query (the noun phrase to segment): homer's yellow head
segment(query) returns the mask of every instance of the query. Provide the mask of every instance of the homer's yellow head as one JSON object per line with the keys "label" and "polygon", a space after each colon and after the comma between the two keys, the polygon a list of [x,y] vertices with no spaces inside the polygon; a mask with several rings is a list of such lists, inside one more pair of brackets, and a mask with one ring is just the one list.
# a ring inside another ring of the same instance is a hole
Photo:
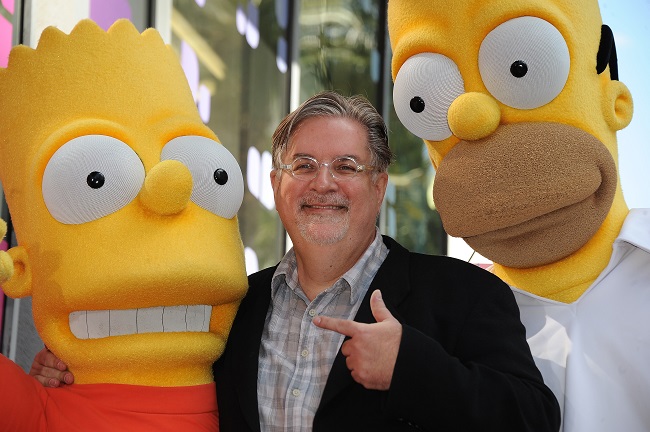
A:
{"label": "homer's yellow head", "polygon": [[45,344],[69,365],[78,383],[119,383],[176,386],[211,382],[211,364],[222,352],[238,306],[248,287],[236,214],[243,199],[243,181],[239,165],[210,129],[202,123],[177,56],[152,28],[140,34],[128,20],[119,21],[106,32],[89,20],[80,22],[68,36],[53,27],[45,30],[35,50],[21,45],[12,50],[7,68],[0,71],[0,180],[5,191],[19,245],[9,251],[14,263],[14,275],[2,288],[12,297],[32,296],[34,321]]}
{"label": "homer's yellow head", "polygon": [[399,118],[412,133],[424,139],[437,172],[433,196],[448,234],[465,239],[474,249],[499,264],[516,268],[534,268],[561,260],[581,249],[605,230],[617,231],[627,210],[618,180],[616,132],[629,124],[632,116],[632,99],[627,87],[617,80],[615,50],[610,29],[602,24],[597,0],[566,1],[562,0],[390,0],[388,4],[388,27],[393,51],[394,105]]}

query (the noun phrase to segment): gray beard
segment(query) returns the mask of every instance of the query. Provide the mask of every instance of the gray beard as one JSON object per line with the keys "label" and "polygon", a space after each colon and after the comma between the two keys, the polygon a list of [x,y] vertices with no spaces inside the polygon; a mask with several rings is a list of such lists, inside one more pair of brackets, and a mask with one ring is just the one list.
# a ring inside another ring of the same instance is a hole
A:
{"label": "gray beard", "polygon": [[[349,217],[347,212],[344,216],[326,216],[304,217],[299,217],[298,226],[299,231],[302,237],[309,242],[320,245],[331,245],[343,239],[347,234],[349,227]],[[319,225],[331,225],[327,228],[323,229],[319,229]],[[336,228],[330,226],[333,224],[338,224]]]}
{"label": "gray beard", "polygon": [[[296,213],[297,226],[301,235],[306,241],[319,245],[331,245],[343,239],[348,232],[350,219],[348,209],[344,214],[334,215],[307,215],[302,212],[303,205],[308,204],[328,204],[344,206],[349,209],[349,201],[337,194],[331,194],[321,195],[312,193],[306,196],[301,199]],[[320,230],[319,225],[325,225]]]}

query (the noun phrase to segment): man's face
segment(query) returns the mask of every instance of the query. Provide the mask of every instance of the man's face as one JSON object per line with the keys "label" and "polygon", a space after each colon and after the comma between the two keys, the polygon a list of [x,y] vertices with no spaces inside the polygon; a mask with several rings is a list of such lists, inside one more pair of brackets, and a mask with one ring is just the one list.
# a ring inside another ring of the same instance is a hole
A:
{"label": "man's face", "polygon": [[[315,178],[306,181],[295,178],[286,171],[277,176],[275,171],[271,173],[277,211],[294,244],[304,241],[321,245],[333,244],[342,241],[353,241],[357,244],[367,245],[375,233],[375,220],[382,202],[387,182],[387,173],[376,174],[376,180],[371,172],[362,172],[348,180],[339,180],[332,177],[328,168],[322,165]],[[299,127],[290,141],[287,151],[282,160],[283,164],[289,164],[298,156],[309,156],[321,162],[328,163],[341,156],[353,157],[360,165],[369,165],[371,156],[367,143],[367,134],[365,128],[354,120],[339,118],[320,117],[306,120]]]}

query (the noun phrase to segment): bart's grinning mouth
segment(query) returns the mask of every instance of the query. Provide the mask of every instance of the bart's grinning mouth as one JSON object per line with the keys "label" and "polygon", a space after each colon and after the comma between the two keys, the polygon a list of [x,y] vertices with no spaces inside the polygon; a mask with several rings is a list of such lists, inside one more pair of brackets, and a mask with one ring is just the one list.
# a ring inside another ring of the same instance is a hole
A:
{"label": "bart's grinning mouth", "polygon": [[69,314],[69,325],[74,336],[80,339],[94,339],[124,335],[161,332],[208,332],[212,306],[206,305],[192,305],[190,306],[174,306],[121,310],[85,311],[76,311]]}

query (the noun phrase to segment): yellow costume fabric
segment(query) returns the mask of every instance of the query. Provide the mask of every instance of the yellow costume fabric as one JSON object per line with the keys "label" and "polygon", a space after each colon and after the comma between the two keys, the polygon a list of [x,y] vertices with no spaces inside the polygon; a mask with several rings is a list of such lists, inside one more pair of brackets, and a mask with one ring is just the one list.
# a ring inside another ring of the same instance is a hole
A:
{"label": "yellow costume fabric", "polygon": [[650,209],[628,209],[620,185],[616,133],[632,121],[633,104],[629,89],[619,80],[613,31],[602,22],[597,0],[494,0],[481,2],[457,0],[388,0],[388,29],[393,52],[394,106],[402,123],[425,142],[436,173],[432,194],[446,232],[462,239],[493,263],[493,272],[511,285],[534,359],[562,408],[563,432],[624,430],[628,432],[650,431],[650,414],[644,402],[650,400],[650,314]]}
{"label": "yellow costume fabric", "polygon": [[397,114],[408,129],[425,140],[436,174],[433,198],[448,234],[464,238],[469,245],[495,263],[494,272],[510,284],[546,298],[567,302],[577,299],[608,264],[612,245],[628,212],[618,178],[616,131],[628,125],[632,117],[632,98],[625,84],[611,77],[615,56],[611,36],[602,25],[597,0],[584,0],[571,2],[538,0],[489,2],[390,0],[388,4],[388,26],[393,53],[394,103]]}
{"label": "yellow costume fabric", "polygon": [[[11,51],[7,68],[0,71],[0,175],[19,245],[2,257],[5,293],[15,298],[32,296],[34,323],[44,343],[68,365],[75,378],[74,386],[90,384],[119,384],[149,387],[193,387],[213,384],[211,365],[221,354],[240,301],[248,288],[236,213],[243,199],[243,177],[235,159],[201,120],[177,56],[153,28],[140,34],[130,22],[121,19],[106,32],[89,20],[83,20],[67,35],[52,27],[45,30],[35,50],[21,45]],[[10,398],[11,390],[3,388],[3,395]]]}

